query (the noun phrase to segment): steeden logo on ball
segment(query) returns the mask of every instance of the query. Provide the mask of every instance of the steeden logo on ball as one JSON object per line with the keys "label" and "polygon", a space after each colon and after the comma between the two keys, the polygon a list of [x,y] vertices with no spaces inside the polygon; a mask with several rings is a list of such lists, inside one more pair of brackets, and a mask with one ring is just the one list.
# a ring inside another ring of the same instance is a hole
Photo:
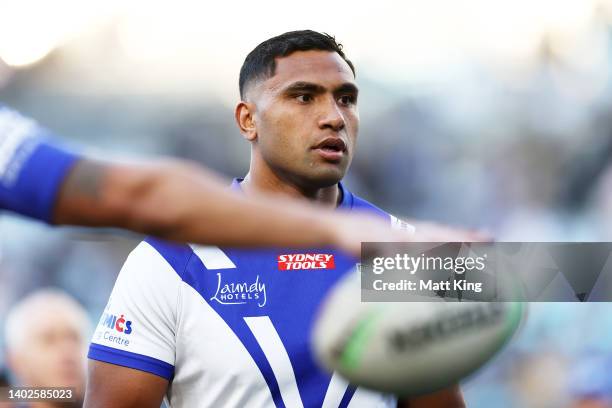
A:
{"label": "steeden logo on ball", "polygon": [[283,271],[290,270],[324,269],[335,269],[334,254],[310,254],[289,254],[279,255],[277,259],[278,263],[278,269]]}

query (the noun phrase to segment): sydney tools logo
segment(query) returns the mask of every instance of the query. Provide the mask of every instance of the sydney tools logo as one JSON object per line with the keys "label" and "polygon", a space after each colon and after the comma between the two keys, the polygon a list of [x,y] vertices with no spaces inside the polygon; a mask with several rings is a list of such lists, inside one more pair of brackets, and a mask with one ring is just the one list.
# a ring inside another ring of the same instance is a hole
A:
{"label": "sydney tools logo", "polygon": [[294,270],[317,269],[335,269],[334,257],[333,254],[286,254],[278,256],[278,270]]}

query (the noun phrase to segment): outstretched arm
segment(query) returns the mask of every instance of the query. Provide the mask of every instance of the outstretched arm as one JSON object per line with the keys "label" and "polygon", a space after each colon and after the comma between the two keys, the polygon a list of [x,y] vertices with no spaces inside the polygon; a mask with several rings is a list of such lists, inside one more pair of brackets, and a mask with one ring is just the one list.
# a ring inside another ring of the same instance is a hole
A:
{"label": "outstretched arm", "polygon": [[246,196],[230,190],[225,182],[213,173],[197,165],[182,161],[172,160],[152,162],[141,164],[115,163],[81,159],[68,174],[59,192],[52,221],[57,224],[118,227],[171,240],[207,244],[241,246],[251,245],[264,246],[337,246],[355,254],[359,253],[361,241],[379,241],[406,240],[409,235],[403,231],[391,231],[387,223],[370,216],[341,214],[279,196]]}

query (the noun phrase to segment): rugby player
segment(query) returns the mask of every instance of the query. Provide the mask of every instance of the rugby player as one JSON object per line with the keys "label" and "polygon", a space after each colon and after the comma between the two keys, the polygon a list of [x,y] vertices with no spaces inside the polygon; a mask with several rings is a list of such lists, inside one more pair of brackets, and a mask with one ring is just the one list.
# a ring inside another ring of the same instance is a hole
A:
{"label": "rugby player", "polygon": [[163,160],[140,163],[113,163],[90,159],[58,146],[47,130],[13,110],[0,106],[0,210],[8,210],[49,223],[102,227],[118,227],[171,240],[219,245],[294,246],[332,245],[358,255],[362,241],[376,241],[405,240],[409,238],[406,234],[390,232],[388,226],[370,216],[337,216],[330,212],[280,197],[246,197],[231,191],[217,175],[192,163],[175,160]]}
{"label": "rugby player", "polygon": [[[89,352],[90,364],[85,406],[90,407],[158,407],[165,396],[171,407],[391,407],[461,407],[465,405],[458,386],[419,398],[398,401],[395,397],[351,386],[336,374],[329,375],[319,369],[313,359],[309,343],[311,325],[318,305],[326,292],[356,262],[354,258],[332,248],[247,250],[228,247],[205,247],[173,244],[149,237],[132,252],[121,271],[93,338]],[[235,110],[236,120],[243,137],[251,143],[251,167],[245,178],[233,180],[232,188],[250,198],[258,197],[262,193],[277,193],[336,210],[336,215],[365,211],[396,227],[406,227],[401,221],[351,193],[341,181],[354,155],[359,122],[357,107],[358,90],[352,64],[332,37],[308,30],[286,33],[263,42],[247,56],[241,70],[239,83],[241,99]]]}

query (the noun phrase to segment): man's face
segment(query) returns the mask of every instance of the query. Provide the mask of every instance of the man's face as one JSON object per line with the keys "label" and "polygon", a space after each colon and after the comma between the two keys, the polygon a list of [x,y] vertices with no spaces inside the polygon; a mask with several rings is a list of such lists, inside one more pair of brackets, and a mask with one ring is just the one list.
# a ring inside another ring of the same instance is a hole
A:
{"label": "man's face", "polygon": [[346,62],[335,52],[321,51],[298,51],[286,57],[276,59],[275,75],[254,85],[247,95],[247,100],[255,105],[254,117],[257,136],[254,142],[253,154],[280,178],[305,188],[321,188],[333,185],[342,179],[350,164],[354,153],[359,121],[357,106],[357,89],[352,71]]}
{"label": "man's face", "polygon": [[48,309],[34,314],[28,320],[27,325],[22,329],[26,331],[23,343],[15,350],[9,352],[12,367],[19,378],[27,386],[34,386],[49,387],[58,386],[75,387],[77,396],[81,395],[84,389],[85,367],[84,361],[85,351],[85,340],[82,334],[82,323],[72,310],[67,308],[62,305],[50,304]]}

